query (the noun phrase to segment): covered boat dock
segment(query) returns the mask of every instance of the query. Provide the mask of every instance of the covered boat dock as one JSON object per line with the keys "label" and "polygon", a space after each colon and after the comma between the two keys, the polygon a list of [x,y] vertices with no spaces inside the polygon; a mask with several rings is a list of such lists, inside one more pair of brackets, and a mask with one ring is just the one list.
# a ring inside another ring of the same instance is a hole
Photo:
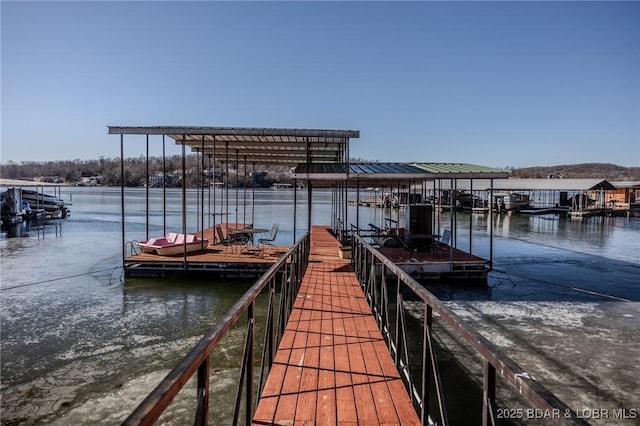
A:
{"label": "covered boat dock", "polygon": [[[530,214],[563,213],[576,215],[601,214],[611,210],[615,204],[616,186],[604,179],[552,178],[510,178],[491,182],[487,180],[478,180],[472,187],[464,182],[456,188],[455,197],[463,196],[477,198],[485,201],[485,205],[490,206],[495,210],[500,210],[492,201],[491,190],[505,195],[516,194],[527,200],[527,204],[511,210]],[[445,181],[443,189],[446,191],[450,189]]]}
{"label": "covered boat dock", "polygon": [[[136,242],[158,236],[150,233],[150,218],[153,212],[149,198],[151,183],[151,172],[148,165],[150,144],[162,144],[163,158],[167,141],[171,140],[182,149],[180,174],[182,182],[187,182],[186,147],[198,156],[198,169],[194,172],[198,177],[198,192],[195,205],[187,203],[187,187],[183,184],[181,188],[181,234],[205,235],[222,226],[225,236],[242,227],[253,228],[255,220],[254,197],[248,191],[246,182],[249,175],[256,170],[256,166],[275,165],[293,167],[301,163],[348,162],[349,139],[359,137],[359,131],[349,130],[169,126],[135,127],[109,126],[109,134],[120,135],[121,176],[125,176],[125,134],[138,143],[143,140],[146,145],[147,159],[146,183],[145,236],[130,236],[126,231],[127,206],[123,178],[121,180],[122,240],[123,263],[126,275],[164,275],[169,272],[195,270],[222,273],[226,275],[261,275],[277,258],[278,253],[285,252],[288,247],[269,244],[239,248],[233,245],[209,244],[196,253],[187,253],[186,246],[181,255],[168,257],[138,252]],[[299,235],[296,195],[299,188],[295,188],[291,220],[293,225],[292,246]],[[166,218],[168,207],[166,201],[166,179],[160,179],[160,186],[163,193],[163,235],[176,229],[168,229]],[[207,172],[217,167],[222,170],[223,182],[205,179]],[[311,227],[311,187],[308,187],[307,230]],[[230,168],[237,170],[236,182],[230,181]],[[164,160],[161,175],[166,175],[168,171]],[[240,184],[240,170],[244,171],[244,184]]]}
{"label": "covered boat dock", "polygon": [[[403,265],[418,278],[463,277],[484,280],[493,263],[493,237],[489,238],[489,259],[481,258],[472,253],[473,235],[469,235],[469,252],[457,249],[457,218],[454,210],[445,224],[434,206],[435,200],[427,195],[440,190],[446,184],[455,188],[465,180],[472,186],[475,179],[486,179],[492,188],[495,180],[508,178],[508,172],[493,168],[463,163],[349,163],[349,140],[360,136],[359,131],[349,130],[159,126],[154,127],[109,127],[109,133],[119,135],[122,155],[121,172],[124,177],[124,151],[125,135],[133,135],[136,142],[145,141],[148,155],[150,143],[161,143],[164,154],[166,140],[170,139],[182,149],[181,182],[187,182],[186,147],[198,156],[196,173],[199,177],[196,202],[187,204],[187,185],[181,186],[181,230],[168,229],[164,220],[163,235],[170,231],[202,236],[222,226],[226,235],[242,229],[253,228],[255,224],[254,198],[246,184],[247,177],[259,165],[280,165],[291,167],[293,198],[291,222],[293,233],[292,246],[305,229],[309,231],[312,224],[327,223],[312,219],[313,188],[331,188],[332,198],[331,227],[344,246],[348,246],[354,233],[372,238],[381,247],[393,246],[388,254],[391,260]],[[126,275],[163,275],[168,272],[194,270],[243,275],[260,275],[279,253],[285,252],[287,247],[281,244],[275,248],[262,246],[239,249],[216,244],[214,237],[196,253],[187,252],[186,244],[181,255],[167,257],[136,251],[136,242],[159,236],[150,234],[149,221],[151,213],[149,198],[151,171],[146,172],[146,231],[144,236],[128,236],[126,230],[126,195],[122,185],[122,241],[123,263]],[[387,188],[391,192],[420,193],[412,205],[408,196],[405,212],[383,214],[384,220],[377,224],[360,222],[361,192],[366,187]],[[298,224],[297,199],[300,183],[305,185],[307,204],[306,224]],[[222,170],[223,182],[206,181],[207,172],[218,167]],[[357,206],[355,216],[349,215],[348,202],[355,195]],[[235,183],[230,180],[229,168],[237,170]],[[240,173],[244,172],[244,182],[240,184]],[[167,206],[164,202],[162,214],[166,215]],[[162,190],[167,191],[163,178]]]}
{"label": "covered boat dock", "polygon": [[[332,228],[344,245],[348,245],[352,233],[367,237],[387,257],[417,279],[439,279],[443,278],[462,279],[486,284],[487,273],[491,270],[493,261],[493,221],[491,220],[489,244],[489,260],[472,254],[473,232],[469,232],[469,252],[457,248],[458,217],[455,210],[449,215],[448,222],[444,222],[439,209],[435,208],[435,199],[428,196],[437,192],[446,184],[456,189],[463,180],[473,187],[475,179],[485,179],[491,187],[495,181],[509,177],[508,172],[493,168],[465,163],[357,163],[341,164],[318,163],[314,164],[301,164],[293,171],[294,179],[306,182],[309,187],[329,187],[333,189],[333,202]],[[402,209],[394,209],[390,204],[382,207],[381,224],[365,223],[361,221],[361,195],[363,189],[371,187],[398,194],[407,193],[406,200],[419,199],[420,203],[405,203]],[[357,206],[355,216],[349,216],[348,200]]]}

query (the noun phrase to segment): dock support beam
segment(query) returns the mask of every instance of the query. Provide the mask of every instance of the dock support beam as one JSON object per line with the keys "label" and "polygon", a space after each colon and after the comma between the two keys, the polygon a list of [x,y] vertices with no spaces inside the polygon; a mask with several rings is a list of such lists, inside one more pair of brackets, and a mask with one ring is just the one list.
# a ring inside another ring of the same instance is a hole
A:
{"label": "dock support beam", "polygon": [[308,227],[307,232],[311,234],[312,218],[312,185],[311,181],[308,182],[307,191],[307,204],[308,218],[307,216],[308,223]]}
{"label": "dock support beam", "polygon": [[122,248],[122,264],[124,265],[125,260],[126,256],[125,237],[125,200],[124,181],[125,177],[124,168],[124,136],[122,133],[120,136],[120,150],[121,154],[120,163],[120,173],[121,195],[121,226]]}
{"label": "dock support beam", "polygon": [[490,224],[489,233],[490,246],[489,265],[490,270],[494,269],[493,268],[493,234],[494,224],[493,215],[493,211],[494,189],[494,183],[493,179],[490,179],[490,194],[489,201],[490,199],[489,206],[489,220]]}
{"label": "dock support beam", "polygon": [[[182,232],[185,236],[187,232],[186,227],[187,227],[186,222],[186,160],[185,156],[186,152],[186,146],[184,142],[184,136],[181,144],[182,148]],[[183,244],[183,269],[186,270],[187,268],[187,258],[186,241],[185,237]]]}
{"label": "dock support beam", "polygon": [[293,216],[293,240],[292,244],[295,245],[296,240],[297,222],[297,179],[294,179],[294,196],[293,203],[294,201]]}

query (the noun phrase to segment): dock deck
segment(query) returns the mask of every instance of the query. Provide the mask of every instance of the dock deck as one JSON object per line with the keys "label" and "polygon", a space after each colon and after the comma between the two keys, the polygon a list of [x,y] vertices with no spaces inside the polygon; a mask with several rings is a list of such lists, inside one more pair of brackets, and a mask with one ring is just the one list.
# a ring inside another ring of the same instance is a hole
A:
{"label": "dock deck", "polygon": [[352,266],[348,260],[339,259],[338,250],[340,244],[332,235],[329,228],[314,226],[311,232],[311,255],[309,264],[253,419],[253,425],[282,424],[421,424],[360,287]]}
{"label": "dock deck", "polygon": [[437,243],[432,250],[418,252],[402,248],[383,247],[378,249],[380,253],[388,258],[415,279],[422,280],[438,280],[442,279],[461,280],[486,284],[487,275],[490,270],[490,264],[489,260],[469,253],[442,243]]}
{"label": "dock deck", "polygon": [[[235,276],[259,276],[268,270],[270,266],[278,260],[280,256],[289,250],[289,246],[276,246],[260,244],[240,245],[231,245],[211,244],[219,242],[213,228],[208,228],[197,233],[198,237],[206,238],[210,243],[202,250],[190,253],[171,256],[165,256],[147,253],[139,253],[126,257],[124,261],[125,273],[129,276],[162,276],[170,272],[179,271],[202,271]],[[245,227],[241,223],[238,228]],[[228,229],[234,229],[231,224]]]}

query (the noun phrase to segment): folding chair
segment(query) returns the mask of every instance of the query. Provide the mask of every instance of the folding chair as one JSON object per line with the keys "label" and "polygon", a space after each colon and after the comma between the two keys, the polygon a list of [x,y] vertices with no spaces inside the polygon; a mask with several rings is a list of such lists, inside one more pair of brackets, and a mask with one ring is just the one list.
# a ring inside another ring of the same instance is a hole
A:
{"label": "folding chair", "polygon": [[260,238],[259,241],[260,244],[270,245],[273,246],[273,241],[275,240],[279,227],[279,226],[276,222],[272,227],[268,238]]}

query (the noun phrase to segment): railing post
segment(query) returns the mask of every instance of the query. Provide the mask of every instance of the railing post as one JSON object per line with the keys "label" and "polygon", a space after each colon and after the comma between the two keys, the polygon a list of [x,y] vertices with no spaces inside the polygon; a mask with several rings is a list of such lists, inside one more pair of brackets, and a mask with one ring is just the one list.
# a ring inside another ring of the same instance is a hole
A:
{"label": "railing post", "polygon": [[267,341],[268,355],[268,359],[269,371],[273,364],[275,353],[275,349],[276,345],[274,343],[277,339],[274,340],[274,331],[275,333],[274,320],[275,296],[276,292],[275,285],[275,279],[271,279],[269,285],[270,301],[269,322],[269,326],[266,332],[268,337]]}
{"label": "railing post", "polygon": [[254,405],[253,392],[254,370],[253,366],[255,333],[255,300],[249,304],[247,311],[248,317],[248,343],[246,382],[245,407],[245,425],[250,426],[253,418]]}
{"label": "railing post", "polygon": [[399,338],[400,330],[400,317],[402,308],[401,289],[401,284],[398,280],[396,287],[396,304],[395,323],[394,346],[394,360],[397,367],[399,368],[401,363],[400,358],[399,352],[400,336]]}
{"label": "railing post", "polygon": [[484,426],[495,425],[495,416],[494,416],[496,393],[496,371],[494,366],[485,359],[484,364],[483,393],[483,406],[482,425]]}
{"label": "railing post", "polygon": [[[384,334],[385,323],[391,326],[389,319],[380,317],[385,307],[389,310],[389,300],[391,289],[386,287],[386,271],[397,275],[396,292],[395,335],[388,337],[388,348],[410,394],[412,404],[418,409],[423,424],[427,424],[436,420],[438,425],[448,425],[448,417],[434,339],[433,320],[434,313],[462,339],[474,348],[484,360],[483,397],[482,425],[496,425],[496,373],[500,375],[509,385],[523,396],[536,408],[557,410],[567,416],[557,419],[553,424],[589,424],[571,413],[571,409],[548,390],[527,375],[524,370],[429,292],[395,264],[364,241],[357,234],[352,237],[357,240],[357,248],[355,252],[359,259],[355,262],[359,272],[360,283],[367,300]],[[402,290],[405,286],[423,300],[424,317],[422,346],[422,366],[421,401],[418,402],[418,389],[411,373]],[[378,266],[381,273],[381,287],[378,289]],[[431,399],[436,406],[433,411],[429,410]],[[377,297],[382,297],[378,306]]]}
{"label": "railing post", "polygon": [[197,373],[197,406],[196,417],[194,423],[195,426],[205,426],[209,424],[209,381],[210,361],[210,357],[208,357],[199,365]]}
{"label": "railing post", "polygon": [[421,398],[422,402],[421,413],[421,418],[422,424],[428,424],[430,396],[431,370],[431,364],[429,346],[429,339],[431,334],[432,320],[432,308],[425,301],[424,306],[423,317],[422,361],[422,375]]}
{"label": "railing post", "polygon": [[263,345],[263,352],[261,358],[259,379],[257,392],[259,397],[263,389],[263,385],[265,381],[265,368],[269,372],[273,364],[274,354],[274,317],[275,295],[275,285],[274,280],[272,277],[269,281],[268,289],[269,299],[266,318],[265,331]]}
{"label": "railing post", "polygon": [[280,294],[279,314],[278,333],[278,342],[284,333],[285,328],[288,317],[287,313],[289,296],[289,286],[287,277],[289,268],[288,269],[288,265],[285,264],[282,269],[281,277]]}

